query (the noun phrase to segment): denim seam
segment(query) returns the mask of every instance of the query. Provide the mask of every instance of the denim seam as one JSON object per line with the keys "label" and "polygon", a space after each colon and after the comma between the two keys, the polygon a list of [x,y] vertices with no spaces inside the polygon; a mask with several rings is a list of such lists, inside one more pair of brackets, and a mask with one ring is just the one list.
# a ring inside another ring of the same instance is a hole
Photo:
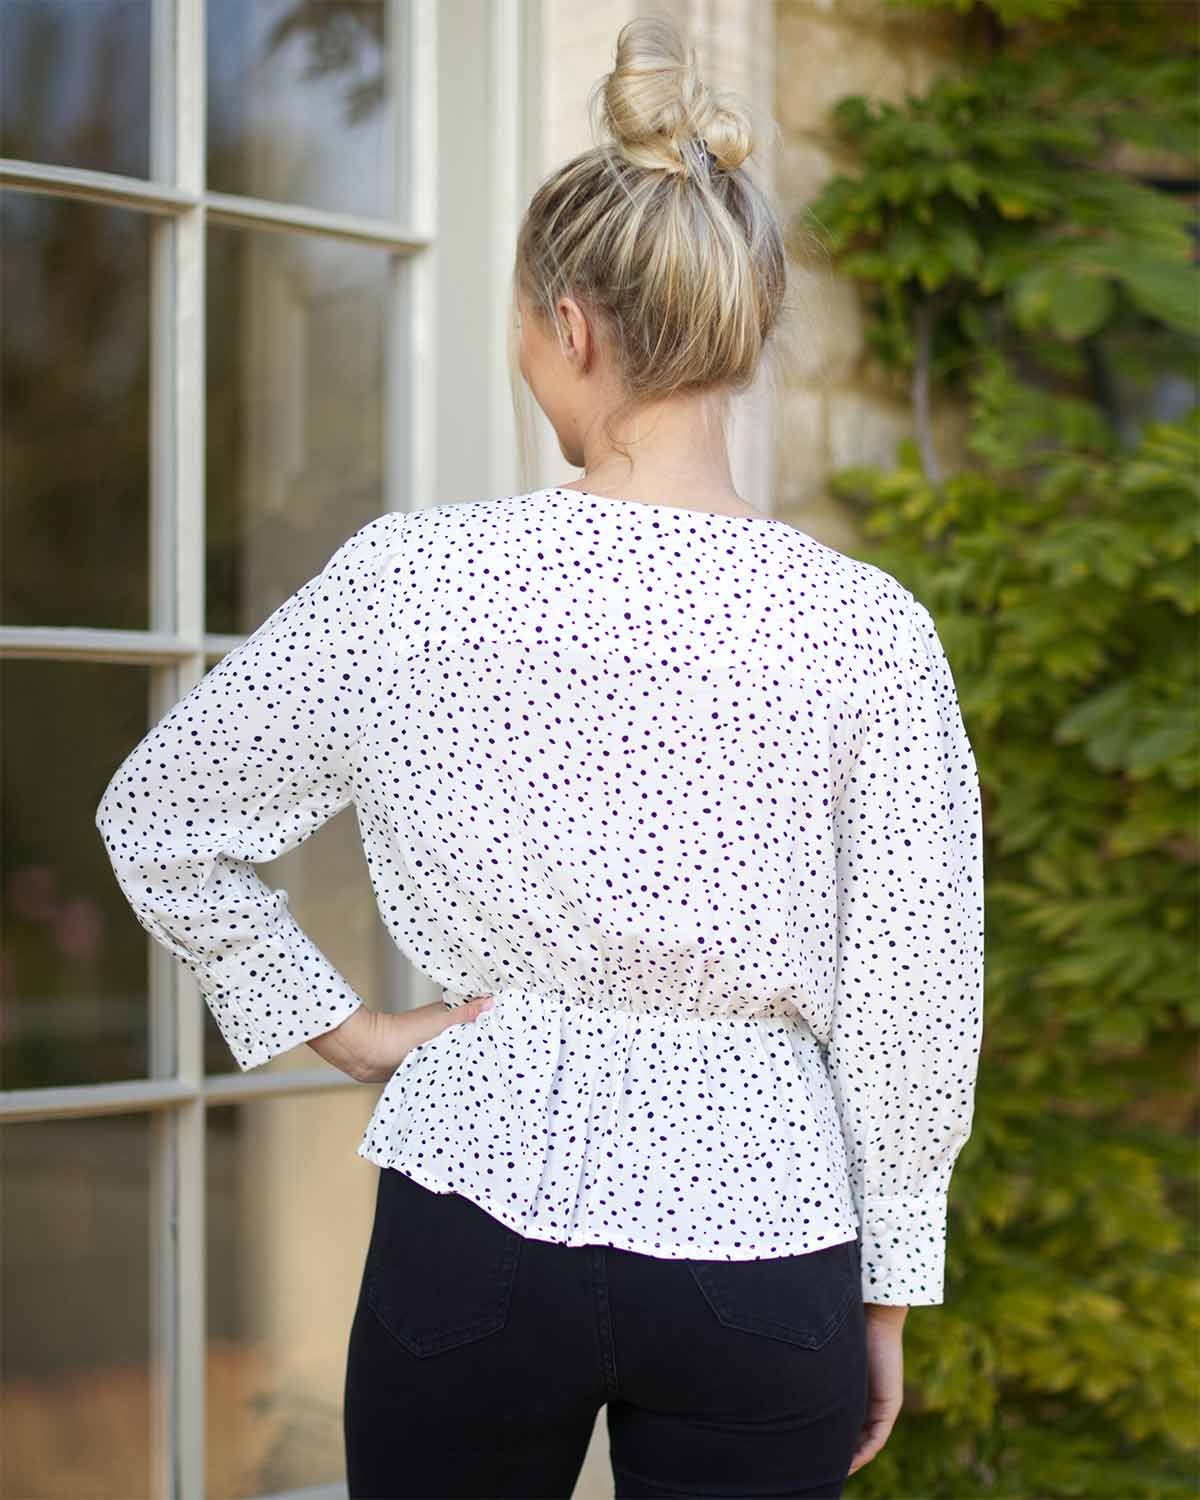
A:
{"label": "denim seam", "polygon": [[615,1339],[611,1315],[605,1258],[607,1247],[594,1245],[591,1249],[592,1273],[596,1320],[605,1386],[611,1396],[619,1395],[618,1374],[616,1364]]}

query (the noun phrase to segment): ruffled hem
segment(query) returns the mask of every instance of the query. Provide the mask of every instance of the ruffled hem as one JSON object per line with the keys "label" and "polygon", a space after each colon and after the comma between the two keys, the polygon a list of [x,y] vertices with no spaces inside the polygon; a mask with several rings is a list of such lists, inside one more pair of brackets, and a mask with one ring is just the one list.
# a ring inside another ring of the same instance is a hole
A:
{"label": "ruffled hem", "polygon": [[799,1015],[750,1019],[604,1008],[524,988],[495,989],[496,1005],[473,1022],[452,1026],[408,1054],[382,1092],[357,1153],[382,1167],[396,1167],[435,1192],[459,1192],[523,1236],[571,1245],[605,1244],[666,1258],[747,1259],[809,1252],[858,1234],[841,1131],[820,1043]]}

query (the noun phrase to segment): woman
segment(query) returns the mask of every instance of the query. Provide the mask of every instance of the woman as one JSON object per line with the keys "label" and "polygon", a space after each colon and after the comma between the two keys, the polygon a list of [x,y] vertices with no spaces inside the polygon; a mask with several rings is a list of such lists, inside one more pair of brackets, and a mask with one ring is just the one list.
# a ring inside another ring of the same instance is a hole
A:
{"label": "woman", "polygon": [[[896,579],[755,511],[734,490],[723,429],[730,394],[751,384],[782,306],[786,265],[778,220],[748,172],[753,136],[738,105],[709,94],[669,21],[641,17],[623,27],[601,97],[609,142],[572,160],[537,190],[521,227],[514,276],[520,371],[583,479],[544,490],[383,516],[369,523],[157,724],[114,777],[96,814],[118,877],[142,924],[193,971],[240,1068],[250,1068],[303,1041],[357,1081],[385,1084],[358,1154],[380,1166],[377,1206],[346,1363],[345,1436],[351,1496],[569,1496],[604,1404],[618,1496],[831,1496],[884,1445],[900,1408],[905,1309],[942,1302],[946,1196],[951,1167],[970,1131],[982,1015],[981,829],[978,783],[950,672],[929,612]],[[381,916],[400,949],[447,997],[398,1016],[369,1010],[255,872],[354,802]]]}

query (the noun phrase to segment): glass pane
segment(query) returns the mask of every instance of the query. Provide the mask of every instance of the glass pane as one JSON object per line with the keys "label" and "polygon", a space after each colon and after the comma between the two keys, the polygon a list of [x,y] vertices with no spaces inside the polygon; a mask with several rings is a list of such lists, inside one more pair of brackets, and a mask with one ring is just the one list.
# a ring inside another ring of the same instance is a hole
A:
{"label": "glass pane", "polygon": [[207,631],[244,636],[326,563],[341,542],[383,509],[383,394],[386,293],[390,257],[386,251],[312,235],[213,227],[208,239],[207,328]]}
{"label": "glass pane", "polygon": [[208,182],[212,190],[373,217],[393,217],[396,212],[393,189],[393,107],[388,78],[388,53],[396,44],[387,34],[389,0],[342,0],[326,4],[299,3],[295,0],[210,0],[208,11]]}
{"label": "glass pane", "polygon": [[208,1238],[207,1493],[229,1499],[345,1482],[342,1412],[346,1349],[371,1227],[378,1172],[355,1154],[379,1091],[351,1085],[344,1090],[210,1108],[207,1148]]}
{"label": "glass pane", "polygon": [[0,0],[0,155],[60,166],[105,171],[146,178],[149,174],[151,0]]}
{"label": "glass pane", "polygon": [[145,629],[148,625],[149,425],[148,222],[139,213],[39,194],[0,192],[0,411],[0,621],[7,625]]}
{"label": "glass pane", "polygon": [[0,1130],[0,1170],[4,1185],[4,1213],[0,1222],[0,1283],[4,1313],[0,1326],[0,1399],[4,1436],[0,1448],[0,1494],[7,1500],[79,1500],[116,1496],[136,1500],[152,1495],[152,1384],[156,1375],[149,1346],[151,1306],[149,1124],[146,1116],[108,1116],[88,1119],[11,1124]]}
{"label": "glass pane", "polygon": [[[255,867],[264,880],[289,892],[289,909],[316,944],[339,969],[366,1003],[377,1010],[387,1008],[389,963],[396,951],[378,913],[354,808],[347,808],[311,835],[302,845],[268,864]],[[236,1063],[206,1006],[205,1011],[205,1068],[211,1074],[237,1073]],[[303,1044],[263,1065],[260,1071],[331,1068],[311,1047]]]}
{"label": "glass pane", "polygon": [[4,1007],[0,1038],[0,1083],[7,1089],[98,1083],[143,1076],[148,1072],[147,938],[117,885],[94,818],[101,795],[118,764],[144,734],[148,725],[149,670],[125,665],[15,659],[0,662],[0,903],[5,914],[0,950],[0,982]]}

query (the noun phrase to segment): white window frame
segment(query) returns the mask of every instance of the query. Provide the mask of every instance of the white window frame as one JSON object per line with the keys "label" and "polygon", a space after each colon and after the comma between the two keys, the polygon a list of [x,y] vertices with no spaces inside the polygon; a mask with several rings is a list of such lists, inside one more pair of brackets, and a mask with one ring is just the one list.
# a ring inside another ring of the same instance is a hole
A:
{"label": "white window frame", "polygon": [[[151,671],[151,722],[169,710],[240,637],[204,634],[205,502],[205,246],[207,222],[329,235],[391,251],[385,338],[384,509],[405,509],[409,497],[436,494],[436,381],[430,376],[437,351],[438,0],[388,0],[395,202],[408,205],[408,221],[362,217],[207,191],[205,166],[206,0],[151,0],[150,180],[0,157],[0,188],[120,206],[148,216],[150,227],[150,623],[145,631],[0,626],[0,658],[137,664]],[[167,1500],[203,1500],[205,1485],[205,1369],[207,1334],[205,1259],[205,1149],[208,1106],[358,1086],[332,1068],[203,1075],[204,1003],[196,982],[166,950],[148,939],[150,1077],[111,1083],[0,1092],[0,1124],[144,1113],[151,1121],[151,1336],[147,1352],[153,1387],[153,1491]],[[494,97],[485,107],[495,132],[481,143],[505,178],[491,225],[498,248],[490,269],[499,298],[491,345],[502,373],[507,285],[504,245],[512,245],[517,181],[527,160],[517,121],[527,123],[521,54],[537,32],[538,3],[495,0],[480,44],[489,48]],[[496,395],[487,464],[492,479],[511,468],[514,446],[506,417],[507,396]],[[398,960],[388,979],[389,1002],[399,1009],[413,1002],[415,972]],[[344,1485],[294,1492],[309,1499],[345,1495]]]}

